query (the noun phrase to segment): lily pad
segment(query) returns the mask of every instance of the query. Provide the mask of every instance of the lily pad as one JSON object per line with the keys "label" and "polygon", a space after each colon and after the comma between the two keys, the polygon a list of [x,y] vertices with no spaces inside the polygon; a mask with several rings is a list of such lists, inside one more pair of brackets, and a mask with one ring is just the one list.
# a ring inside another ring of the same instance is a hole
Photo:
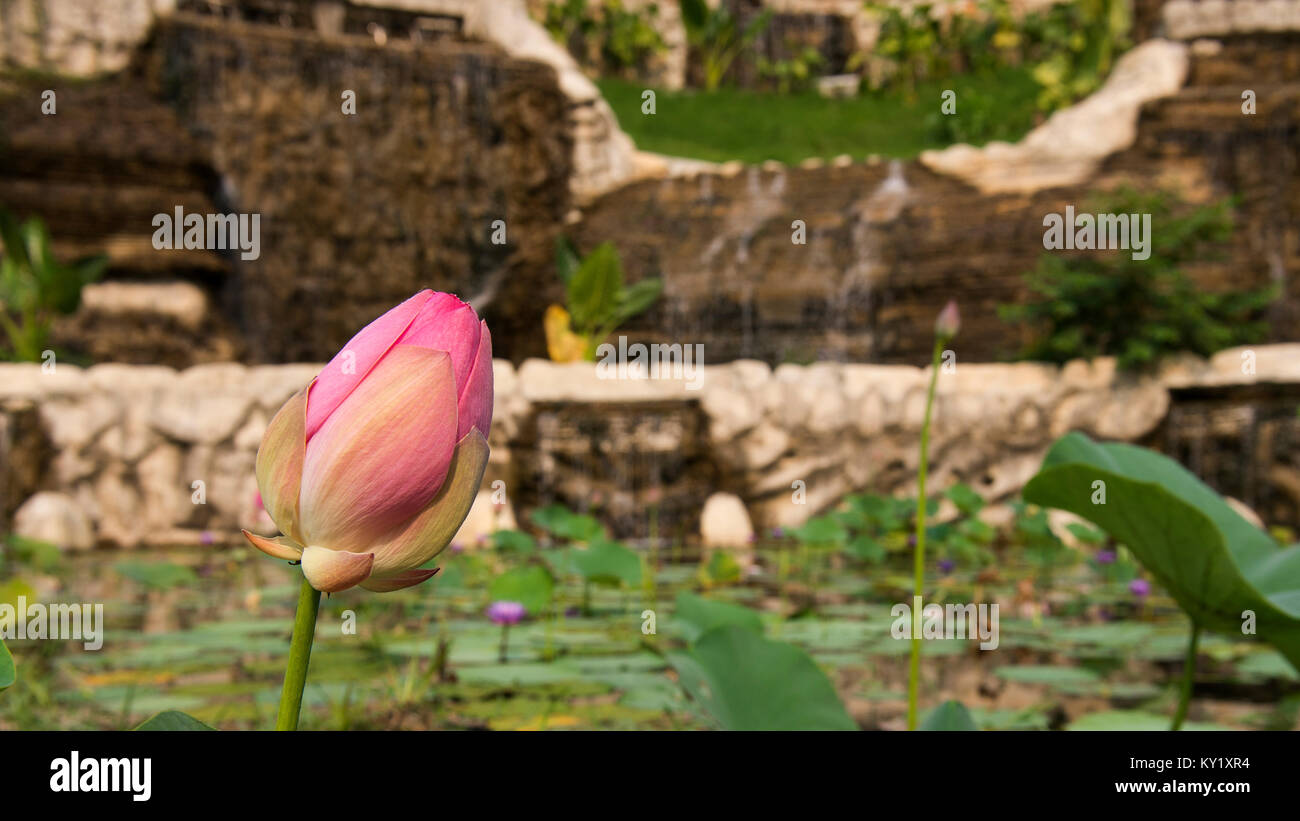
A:
{"label": "lily pad", "polygon": [[1257,635],[1277,648],[1293,666],[1300,670],[1300,548],[1281,549],[1269,536],[1243,519],[1215,492],[1173,460],[1149,450],[1125,444],[1098,444],[1079,432],[1063,436],[1051,447],[1038,474],[1024,488],[1024,498],[1032,503],[1067,510],[1088,519],[1127,546],[1199,626],[1227,634],[1240,634],[1245,613],[1255,614]]}
{"label": "lily pad", "polygon": [[148,719],[135,728],[136,731],[211,731],[215,729],[181,711],[169,710],[160,713]]}
{"label": "lily pad", "polygon": [[932,710],[917,728],[922,731],[976,731],[977,728],[968,710],[959,702],[955,700],[947,700]]}

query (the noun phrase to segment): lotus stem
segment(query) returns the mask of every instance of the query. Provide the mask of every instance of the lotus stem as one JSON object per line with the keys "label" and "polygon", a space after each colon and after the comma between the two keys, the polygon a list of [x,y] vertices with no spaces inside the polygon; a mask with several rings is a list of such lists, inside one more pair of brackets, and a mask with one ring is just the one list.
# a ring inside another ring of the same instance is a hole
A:
{"label": "lotus stem", "polygon": [[[926,510],[926,485],[931,418],[944,339],[940,337],[936,339],[932,357],[931,372],[920,438],[920,457],[918,467],[918,489],[914,559],[914,572],[913,607],[920,603],[923,593],[925,562]],[[920,621],[913,612],[909,673],[907,723],[908,730],[916,730],[917,722],[920,664],[921,637],[915,627]]]}
{"label": "lotus stem", "polygon": [[288,661],[276,723],[276,730],[297,730],[303,693],[307,675],[320,601],[320,593],[304,578],[300,589]]}
{"label": "lotus stem", "polygon": [[1193,623],[1184,666],[1179,702],[1171,726],[1171,731],[1177,731],[1181,729],[1189,709],[1193,689],[1198,645],[1201,628],[1199,624]]}

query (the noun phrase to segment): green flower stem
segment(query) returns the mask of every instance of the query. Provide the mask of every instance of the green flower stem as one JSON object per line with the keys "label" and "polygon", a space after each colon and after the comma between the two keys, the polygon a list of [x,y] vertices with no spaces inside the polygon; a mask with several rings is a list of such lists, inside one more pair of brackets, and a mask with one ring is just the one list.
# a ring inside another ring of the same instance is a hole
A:
{"label": "green flower stem", "polygon": [[303,692],[307,675],[320,601],[320,593],[304,578],[301,585],[295,618],[289,656],[276,723],[276,730],[297,730]]}
{"label": "green flower stem", "polygon": [[[918,493],[914,558],[914,585],[912,605],[916,605],[923,593],[925,561],[926,511],[926,485],[930,427],[941,354],[945,340],[937,337],[933,353],[930,378],[920,439],[920,458],[918,468]],[[917,623],[917,614],[913,613],[908,691],[907,730],[916,730],[919,683],[921,638],[915,627]]]}
{"label": "green flower stem", "polygon": [[1194,623],[1191,631],[1184,668],[1179,701],[1171,726],[1171,731],[1177,731],[1181,729],[1189,709],[1193,686],[1198,645],[1201,629],[1199,625]]}

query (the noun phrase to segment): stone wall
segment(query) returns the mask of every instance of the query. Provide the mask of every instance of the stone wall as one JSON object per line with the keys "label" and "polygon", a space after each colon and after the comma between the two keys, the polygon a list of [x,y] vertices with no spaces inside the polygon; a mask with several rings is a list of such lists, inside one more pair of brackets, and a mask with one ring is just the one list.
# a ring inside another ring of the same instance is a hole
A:
{"label": "stone wall", "polygon": [[[723,491],[740,497],[759,526],[796,525],[851,491],[912,492],[928,372],[914,367],[824,363],[807,367],[746,361],[705,367],[696,391],[687,380],[600,379],[593,366],[530,360],[517,369],[498,359],[491,463],[465,540],[480,534],[494,518],[487,489],[500,480],[521,522],[536,505],[557,502],[600,514],[622,535],[645,535],[651,508],[660,513],[659,533],[690,537],[698,531],[701,506],[710,494]],[[0,447],[7,455],[3,488],[19,532],[76,548],[232,540],[240,527],[266,531],[272,526],[258,507],[253,465],[267,422],[286,398],[311,380],[319,366],[202,365],[185,370],[105,364],[83,370],[62,364],[49,374],[36,365],[0,365]],[[1174,444],[1185,451],[1204,422],[1206,393],[1252,389],[1293,403],[1300,387],[1300,344],[1254,348],[1250,374],[1241,350],[1224,351],[1208,362],[1191,358],[1173,362],[1151,377],[1117,375],[1112,360],[1074,361],[1063,367],[962,363],[939,377],[932,445],[934,488],[965,480],[991,501],[1011,497],[1036,470],[1050,441],[1072,429],[1107,439]],[[1261,467],[1247,503],[1267,504],[1275,521],[1300,521],[1300,429],[1275,427],[1267,443],[1257,439],[1256,395],[1218,424],[1220,436],[1235,436]],[[1199,390],[1186,416],[1194,426],[1167,431],[1171,408]],[[805,504],[795,502],[798,481],[806,492]]]}
{"label": "stone wall", "polygon": [[[1102,92],[1058,114],[1018,145],[958,146],[911,161],[812,160],[797,167],[729,165],[634,183],[587,206],[573,232],[582,249],[615,237],[632,279],[653,274],[665,279],[665,296],[653,310],[629,323],[625,332],[640,339],[704,344],[712,362],[738,358],[804,362],[822,359],[903,363],[926,362],[933,318],[949,298],[961,302],[970,359],[995,360],[1016,352],[1026,331],[1000,321],[996,307],[1026,298],[1023,276],[1043,253],[1043,216],[1088,203],[1097,193],[1123,187],[1172,189],[1194,204],[1239,197],[1235,235],[1223,259],[1205,259],[1187,272],[1210,291],[1277,284],[1283,296],[1270,312],[1274,342],[1300,337],[1300,33],[1262,33],[1187,44],[1153,40],[1125,56]],[[1253,89],[1260,100],[1257,115],[1242,115],[1242,89]],[[804,226],[805,243],[793,242],[797,220]]]}
{"label": "stone wall", "polygon": [[[366,33],[324,36],[314,30],[175,12],[154,22],[127,69],[104,78],[85,80],[20,75],[0,88],[0,202],[24,216],[41,215],[51,227],[58,254],[108,253],[113,290],[89,292],[85,311],[59,327],[55,343],[101,361],[183,366],[212,360],[308,361],[327,357],[367,320],[424,286],[454,292],[474,302],[492,322],[501,349],[521,357],[541,349],[539,292],[555,285],[552,243],[570,206],[573,143],[565,120],[571,107],[553,68],[481,42],[377,41]],[[259,213],[261,254],[249,261],[232,252],[154,250],[152,217],[180,206],[188,213]],[[184,289],[183,304],[208,308],[198,320],[161,309]],[[57,114],[40,114],[41,91],[57,91]],[[356,92],[356,115],[342,112],[343,90]],[[495,220],[504,221],[504,243],[493,241]]]}

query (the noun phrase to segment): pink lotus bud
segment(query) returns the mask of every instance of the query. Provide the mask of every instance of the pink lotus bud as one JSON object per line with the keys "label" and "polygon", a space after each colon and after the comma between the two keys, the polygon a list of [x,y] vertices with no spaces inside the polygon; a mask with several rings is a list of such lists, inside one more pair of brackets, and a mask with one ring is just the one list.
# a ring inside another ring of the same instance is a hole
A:
{"label": "pink lotus bud", "polygon": [[935,330],[936,336],[942,339],[950,339],[956,336],[960,327],[960,316],[957,304],[954,300],[949,300],[938,316],[936,321]]}
{"label": "pink lotus bud", "polygon": [[358,585],[378,593],[400,589],[428,580],[437,569],[419,569],[446,546],[468,514],[486,466],[493,397],[491,338],[487,327],[468,306],[452,295],[424,290],[363,328],[306,388],[287,401],[269,424],[257,456],[256,473],[263,504],[283,535],[272,540],[244,532],[249,541],[272,557],[301,561],[305,577],[318,591],[335,592]]}

